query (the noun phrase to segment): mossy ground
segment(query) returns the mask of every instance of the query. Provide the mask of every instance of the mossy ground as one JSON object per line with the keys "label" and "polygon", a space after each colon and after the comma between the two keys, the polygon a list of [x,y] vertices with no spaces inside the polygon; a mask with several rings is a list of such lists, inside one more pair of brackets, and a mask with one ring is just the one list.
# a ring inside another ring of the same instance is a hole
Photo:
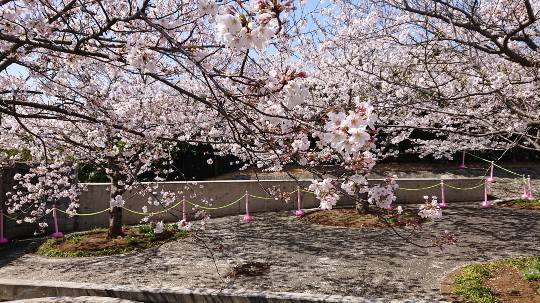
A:
{"label": "mossy ground", "polygon": [[531,200],[525,199],[519,199],[521,200],[516,200],[515,203],[517,205],[529,208],[540,209],[540,199]]}
{"label": "mossy ground", "polygon": [[540,199],[529,200],[527,199],[519,199],[513,201],[507,202],[502,204],[503,207],[517,208],[522,209],[527,209],[540,210]]}
{"label": "mossy ground", "polygon": [[306,215],[303,220],[310,223],[329,226],[331,226],[365,228],[383,228],[391,226],[397,226],[418,225],[426,221],[413,212],[405,211],[399,216],[395,211],[383,211],[380,215],[368,213],[369,214],[359,214],[355,209],[345,208],[342,209],[336,209],[321,211],[317,211]]}
{"label": "mossy ground", "polygon": [[148,225],[140,225],[142,226],[126,227],[124,229],[125,236],[112,239],[107,239],[107,229],[97,229],[85,232],[72,234],[60,239],[50,239],[46,241],[38,247],[36,254],[51,257],[89,257],[113,255],[133,252],[161,245],[165,243],[188,237],[190,235],[188,231],[178,231],[174,225],[167,225],[163,233],[155,234],[152,228]]}
{"label": "mossy ground", "polygon": [[457,302],[472,303],[524,302],[540,302],[540,257],[524,257],[526,258],[505,259],[487,263],[467,265],[463,268],[454,276],[452,286],[452,295]]}

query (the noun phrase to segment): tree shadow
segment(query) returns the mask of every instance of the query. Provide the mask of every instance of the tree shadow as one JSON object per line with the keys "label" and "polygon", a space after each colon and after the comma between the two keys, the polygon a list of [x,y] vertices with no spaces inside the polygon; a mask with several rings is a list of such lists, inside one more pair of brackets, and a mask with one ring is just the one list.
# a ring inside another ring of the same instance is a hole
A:
{"label": "tree shadow", "polygon": [[[439,293],[440,283],[448,273],[465,264],[515,256],[540,255],[540,212],[500,208],[481,209],[480,203],[452,203],[451,208],[445,211],[442,220],[426,224],[415,230],[407,227],[399,230],[402,236],[409,236],[416,244],[431,245],[435,235],[442,235],[445,230],[455,234],[458,243],[441,249],[437,247],[423,248],[406,241],[389,229],[363,229],[328,227],[310,224],[296,218],[289,212],[255,214],[255,222],[243,223],[240,216],[212,219],[203,235],[210,246],[222,246],[212,252],[216,259],[216,264],[208,250],[191,239],[185,239],[141,252],[108,257],[63,259],[35,257],[24,258],[17,262],[0,261],[6,270],[18,278],[31,276],[38,280],[45,276],[52,280],[122,284],[145,285],[159,287],[189,287],[245,289],[260,291],[334,294],[377,298],[437,301],[442,299]],[[260,261],[271,264],[269,274],[256,277],[241,277],[227,280],[216,274],[216,265],[223,276],[231,267],[247,261]],[[27,272],[21,272],[24,267]]]}
{"label": "tree shadow", "polygon": [[34,253],[39,246],[46,241],[46,238],[25,238],[21,239],[10,239],[10,242],[7,243],[0,246],[0,269],[4,266],[6,266],[10,264],[14,261],[23,256],[29,254]]}
{"label": "tree shadow", "polygon": [[[412,241],[425,245],[430,245],[434,234],[441,234],[446,230],[457,235],[458,244],[441,249],[435,248],[420,248],[399,237],[390,230],[336,228],[316,226],[284,219],[272,222],[274,217],[264,217],[260,222],[247,228],[241,223],[230,224],[228,232],[222,229],[214,231],[215,238],[228,239],[223,258],[234,258],[242,260],[266,260],[285,270],[268,277],[273,279],[287,281],[297,275],[301,277],[312,277],[319,274],[319,281],[334,285],[326,288],[349,294],[372,297],[386,297],[390,294],[396,298],[419,297],[432,300],[440,297],[438,293],[440,281],[452,270],[466,263],[486,261],[501,258],[524,255],[540,255],[540,245],[537,240],[540,236],[539,220],[540,214],[528,211],[493,208],[483,209],[478,205],[453,203],[454,208],[445,212],[445,219],[434,223],[428,224],[413,232],[408,228],[400,230],[402,234],[413,234]],[[327,272],[323,270],[325,260],[341,273]],[[314,289],[312,283],[308,283],[297,291],[310,291]],[[319,264],[314,264],[319,259],[325,259]],[[279,257],[280,252],[287,258]],[[248,283],[243,278],[240,283]]]}

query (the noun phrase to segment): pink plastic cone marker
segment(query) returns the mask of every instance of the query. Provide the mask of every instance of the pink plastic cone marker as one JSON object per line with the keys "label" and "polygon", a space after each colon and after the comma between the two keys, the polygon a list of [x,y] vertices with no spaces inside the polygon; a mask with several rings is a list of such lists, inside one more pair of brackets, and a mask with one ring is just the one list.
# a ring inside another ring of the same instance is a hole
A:
{"label": "pink plastic cone marker", "polygon": [[525,180],[525,176],[523,176],[523,194],[521,196],[522,199],[528,199],[529,197],[527,181]]}
{"label": "pink plastic cone marker", "polygon": [[466,154],[464,150],[462,153],[462,161],[459,167],[459,168],[464,169],[468,167],[465,164],[465,156]]}
{"label": "pink plastic cone marker", "polygon": [[57,206],[53,205],[53,211],[52,209],[53,215],[53,219],[55,231],[52,235],[53,239],[54,237],[55,239],[64,237],[64,235],[63,233],[59,231],[58,226],[58,221],[57,216],[56,207]]}
{"label": "pink plastic cone marker", "polygon": [[492,160],[490,168],[490,177],[487,178],[487,181],[491,183],[497,182],[496,181],[496,179],[493,174],[494,174],[494,163]]}
{"label": "pink plastic cone marker", "polygon": [[529,174],[527,179],[528,189],[528,197],[526,197],[530,200],[534,200],[533,194],[532,192],[531,179]]}
{"label": "pink plastic cone marker", "polygon": [[4,224],[3,220],[4,218],[3,211],[4,210],[0,209],[0,244],[6,244],[10,241],[5,237],[4,236]]}
{"label": "pink plastic cone marker", "polygon": [[187,222],[187,207],[185,197],[183,198],[182,209],[182,217],[184,222]]}
{"label": "pink plastic cone marker", "polygon": [[301,208],[301,190],[299,185],[297,188],[297,209],[295,213],[296,216],[298,217],[302,217],[306,214],[305,213]]}
{"label": "pink plastic cone marker", "polygon": [[488,189],[488,182],[487,179],[485,183],[484,196],[484,200],[482,204],[482,207],[485,208],[489,208],[491,205],[490,201],[488,201],[488,193],[487,195]]}
{"label": "pink plastic cone marker", "polygon": [[245,204],[246,212],[244,216],[243,217],[243,221],[247,223],[251,222],[254,220],[253,216],[250,215],[249,210],[249,195],[248,191],[246,191],[245,198]]}
{"label": "pink plastic cone marker", "polygon": [[186,202],[185,197],[183,197],[182,204],[182,220],[180,221],[180,225],[183,226],[184,226],[188,225],[187,212],[187,206]]}
{"label": "pink plastic cone marker", "polygon": [[441,190],[441,203],[439,205],[440,208],[444,209],[448,208],[448,205],[445,200],[445,196],[444,192],[445,190],[444,185],[444,181],[445,180],[441,179],[441,184],[440,182]]}

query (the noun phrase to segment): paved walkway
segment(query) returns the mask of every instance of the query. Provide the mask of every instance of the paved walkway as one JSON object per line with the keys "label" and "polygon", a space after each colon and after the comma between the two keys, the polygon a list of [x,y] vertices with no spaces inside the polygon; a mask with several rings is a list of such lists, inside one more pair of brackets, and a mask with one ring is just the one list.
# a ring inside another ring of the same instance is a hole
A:
{"label": "paved walkway", "polygon": [[65,259],[47,258],[24,253],[22,248],[0,255],[0,274],[1,278],[141,285],[159,287],[198,287],[244,289],[278,292],[297,292],[398,299],[402,298],[435,301],[440,299],[439,290],[440,282],[449,272],[466,263],[516,256],[540,255],[540,212],[499,208],[481,209],[478,204],[454,204],[444,214],[444,220],[424,225],[421,230],[401,229],[399,235],[411,238],[420,245],[430,244],[432,237],[446,230],[456,233],[459,243],[442,251],[437,248],[421,248],[407,242],[390,230],[367,230],[324,227],[305,224],[285,212],[257,214],[255,222],[248,224],[241,222],[240,216],[212,219],[204,237],[213,248],[216,265],[222,275],[230,270],[233,265],[248,261],[262,261],[271,263],[271,270],[268,276],[230,279],[219,278],[208,250],[192,239],[166,244],[161,247],[134,254],[108,257]]}

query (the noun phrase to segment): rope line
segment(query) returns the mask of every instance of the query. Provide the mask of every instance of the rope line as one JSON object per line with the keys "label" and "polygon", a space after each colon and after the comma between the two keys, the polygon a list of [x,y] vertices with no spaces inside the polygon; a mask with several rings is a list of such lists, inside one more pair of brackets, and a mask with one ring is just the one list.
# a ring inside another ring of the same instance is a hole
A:
{"label": "rope line", "polygon": [[53,208],[60,212],[66,214],[70,216],[90,216],[97,215],[103,213],[110,210],[109,209],[109,208],[92,213],[72,213],[62,210],[63,209]]}
{"label": "rope line", "polygon": [[440,183],[439,183],[429,186],[421,188],[404,188],[400,187],[396,188],[399,190],[412,191],[417,191],[421,190],[434,188],[440,186]]}
{"label": "rope line", "polygon": [[121,207],[125,210],[131,213],[141,215],[147,216],[151,216],[168,212],[169,211],[174,208],[175,208],[183,202],[184,201],[180,201],[170,207],[160,211],[156,212],[140,212],[129,209],[125,207]]}
{"label": "rope line", "polygon": [[[3,212],[3,216],[8,220],[12,221],[16,221],[20,220],[18,218],[9,216],[4,213]],[[49,215],[51,213],[48,213],[44,214],[44,215],[40,217],[35,219],[36,221],[41,219]]]}
{"label": "rope line", "polygon": [[[266,200],[274,200],[277,198],[275,197],[268,197],[258,196],[250,194],[248,195],[251,197]],[[293,190],[295,191],[289,192],[285,192],[291,195],[298,192],[298,189]],[[312,192],[306,191],[301,189],[301,191],[309,193],[313,193]]]}
{"label": "rope line", "polygon": [[13,217],[11,217],[7,215],[4,213],[3,212],[3,216],[7,219],[13,221],[17,221],[17,218]]}
{"label": "rope line", "polygon": [[482,181],[482,182],[476,185],[477,186],[469,187],[456,187],[445,183],[445,187],[447,187],[458,190],[470,190],[484,186],[485,181]]}
{"label": "rope line", "polygon": [[510,170],[507,169],[495,163],[494,162],[494,166],[498,167],[499,169],[503,169],[502,170],[517,176],[521,176],[520,177],[524,176],[523,174],[519,174]]}
{"label": "rope line", "polygon": [[258,196],[250,194],[249,195],[250,197],[266,200],[272,200],[276,198],[273,197],[266,197]]}
{"label": "rope line", "polygon": [[247,196],[245,194],[236,200],[225,205],[217,207],[208,207],[197,204],[194,203],[187,200],[185,201],[189,204],[196,207],[203,209],[210,210],[214,210],[223,209],[231,206],[237,203]]}
{"label": "rope line", "polygon": [[497,167],[502,170],[517,176],[525,176],[522,174],[520,174],[505,168],[495,163],[495,161],[494,161],[477,156],[468,152],[464,152],[467,154],[473,157],[488,163],[493,163],[494,166]]}

